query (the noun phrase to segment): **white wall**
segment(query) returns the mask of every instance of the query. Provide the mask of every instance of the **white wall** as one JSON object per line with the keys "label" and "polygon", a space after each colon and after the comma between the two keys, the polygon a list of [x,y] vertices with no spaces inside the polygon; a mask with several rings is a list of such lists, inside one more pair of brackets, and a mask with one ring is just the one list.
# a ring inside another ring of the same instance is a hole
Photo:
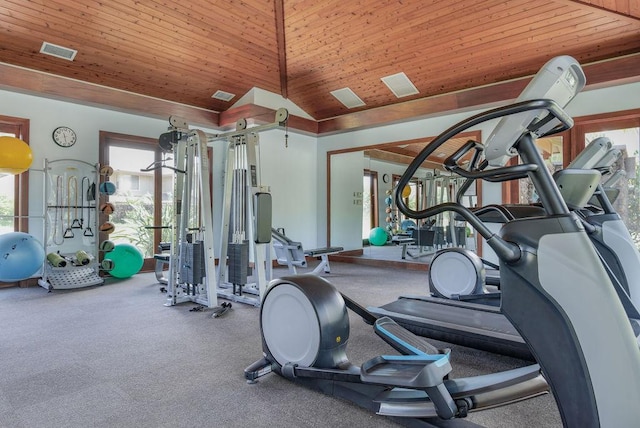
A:
{"label": "white wall", "polygon": [[[326,235],[326,205],[327,195],[325,183],[326,179],[325,161],[327,152],[352,147],[358,147],[404,140],[436,136],[454,124],[481,111],[474,110],[450,115],[425,118],[412,121],[319,137],[318,142],[318,180],[317,184],[319,221],[317,226],[319,243],[325,245],[323,239]],[[633,83],[616,87],[586,91],[579,94],[566,109],[569,114],[574,117],[618,111],[640,108],[640,83]],[[501,203],[502,192],[500,183],[483,182],[482,196],[484,204]],[[497,122],[493,121],[469,129],[480,130],[485,139]]]}
{"label": "white wall", "polygon": [[363,208],[362,204],[363,182],[363,171],[365,164],[363,150],[332,157],[331,162],[331,192],[332,196],[331,205],[331,246],[340,246],[347,250],[362,249],[362,228]]}
{"label": "white wall", "polygon": [[[318,205],[319,221],[317,226],[319,243],[326,246],[326,242],[322,240],[326,235],[325,231],[327,227],[326,218],[326,209],[327,192],[325,184],[326,180],[326,172],[325,161],[327,152],[352,147],[358,147],[419,138],[426,138],[435,136],[454,124],[478,112],[474,111],[439,117],[434,117],[390,125],[318,137]],[[470,130],[481,130],[483,134],[490,132],[493,126],[484,126],[471,128]],[[501,191],[498,191],[498,197],[501,197]],[[489,200],[493,196],[490,191]]]}
{"label": "white wall", "polygon": [[[23,94],[0,90],[0,115],[30,119],[29,141],[34,157],[29,183],[29,210],[31,216],[39,216],[43,214],[43,187],[44,179],[43,172],[44,160],[75,159],[94,164],[98,163],[99,130],[156,138],[166,130],[168,121],[154,119],[86,106]],[[52,131],[62,125],[72,127],[77,132],[78,142],[71,148],[61,148],[52,141]],[[43,221],[39,219],[31,219],[29,229],[37,239],[43,240]]]}
{"label": "white wall", "polygon": [[262,184],[269,186],[272,196],[273,209],[272,222],[274,228],[282,227],[290,239],[301,242],[305,249],[316,248],[316,225],[318,221],[318,216],[316,190],[316,148],[317,142],[315,137],[294,133],[289,130],[287,147],[284,138],[285,132],[281,129],[274,129],[260,134],[260,143]]}
{"label": "white wall", "polygon": [[[33,170],[42,169],[45,158],[50,160],[72,158],[95,164],[98,160],[99,132],[104,131],[152,138],[156,138],[168,128],[168,120],[156,119],[12,92],[0,89],[0,115],[30,119],[30,144],[34,155]],[[274,227],[284,227],[292,239],[302,242],[305,248],[314,248],[316,243],[317,199],[315,194],[316,184],[316,138],[289,131],[288,148],[284,142],[284,130],[278,129],[260,133],[261,182],[271,188],[274,206],[273,221]],[[213,216],[215,225],[221,225],[223,172],[226,158],[227,145],[224,141],[212,143],[213,151]],[[42,216],[43,196],[43,174],[35,170],[30,176],[30,194],[29,199],[30,215]],[[62,124],[75,129],[79,140],[73,148],[60,148],[53,142],[51,135],[54,129]],[[30,222],[30,232],[39,239],[43,238],[42,220],[36,219]],[[219,248],[220,233],[218,227],[214,227],[215,248]],[[219,132],[210,128],[202,131],[213,133]]]}
{"label": "white wall", "polygon": [[[425,118],[401,123],[315,138],[289,131],[288,149],[284,147],[284,130],[274,130],[261,134],[261,155],[263,182],[271,186],[274,205],[273,225],[279,227],[284,227],[292,239],[301,241],[305,247],[326,246],[327,220],[326,155],[328,151],[437,135],[451,125],[477,112],[477,110],[445,116]],[[97,163],[99,130],[155,138],[167,130],[167,121],[49,99],[4,90],[0,90],[0,115],[11,116],[30,119],[30,142],[34,155],[33,168],[41,168],[45,159],[73,158]],[[567,110],[572,116],[578,116],[640,108],[640,82],[618,87],[588,91],[579,94]],[[78,142],[73,149],[58,148],[50,138],[53,130],[60,125],[71,126],[78,133]],[[42,175],[34,172],[30,182],[30,210],[33,215],[42,214]],[[483,187],[483,203],[499,203],[501,196],[500,184],[485,183]],[[221,146],[214,150],[214,179],[222,174],[222,157],[225,151]],[[214,205],[221,200],[221,180],[216,180],[219,185],[214,184]],[[493,125],[484,125],[480,129],[486,136]],[[214,209],[214,220],[218,218]]]}

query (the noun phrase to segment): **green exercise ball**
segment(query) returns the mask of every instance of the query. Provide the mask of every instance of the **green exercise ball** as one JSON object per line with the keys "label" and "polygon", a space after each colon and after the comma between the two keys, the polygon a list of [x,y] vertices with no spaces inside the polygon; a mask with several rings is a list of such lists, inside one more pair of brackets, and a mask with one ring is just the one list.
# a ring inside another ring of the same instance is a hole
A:
{"label": "green exercise ball", "polygon": [[371,245],[381,246],[386,244],[388,236],[383,227],[377,227],[370,230],[369,241]]}
{"label": "green exercise ball", "polygon": [[113,263],[113,268],[109,272],[110,275],[117,278],[128,278],[139,272],[143,265],[144,257],[141,251],[133,245],[128,243],[123,243],[119,244],[116,244],[113,250],[105,254],[104,259],[110,259]]}

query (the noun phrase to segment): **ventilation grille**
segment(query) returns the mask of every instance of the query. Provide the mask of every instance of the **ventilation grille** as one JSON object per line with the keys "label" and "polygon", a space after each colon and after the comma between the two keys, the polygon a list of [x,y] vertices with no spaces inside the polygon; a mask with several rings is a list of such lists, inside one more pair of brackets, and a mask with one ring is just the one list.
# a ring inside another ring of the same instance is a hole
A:
{"label": "ventilation grille", "polygon": [[235,97],[235,94],[234,94],[219,90],[217,90],[212,96],[212,98],[228,102],[229,101]]}
{"label": "ventilation grille", "polygon": [[381,78],[381,79],[394,94],[397,98],[405,97],[411,95],[418,94],[419,92],[413,83],[409,79],[403,71],[399,73]]}
{"label": "ventilation grille", "polygon": [[40,52],[41,53],[49,55],[66,60],[73,61],[78,51],[72,49],[57,45],[47,42],[43,42]]}
{"label": "ventilation grille", "polygon": [[331,95],[332,95],[348,108],[353,108],[367,105],[349,88],[343,88],[337,90],[331,91]]}

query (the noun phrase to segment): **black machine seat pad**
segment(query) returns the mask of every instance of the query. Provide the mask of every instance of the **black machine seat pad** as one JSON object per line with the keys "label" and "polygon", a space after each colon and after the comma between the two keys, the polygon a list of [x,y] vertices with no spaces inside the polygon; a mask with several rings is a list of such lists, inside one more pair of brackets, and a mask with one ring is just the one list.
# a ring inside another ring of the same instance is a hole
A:
{"label": "black machine seat pad", "polygon": [[344,250],[344,248],[342,247],[330,247],[326,248],[319,248],[315,249],[307,250],[304,251],[305,255],[312,257],[314,257],[326,254],[332,254],[340,252]]}

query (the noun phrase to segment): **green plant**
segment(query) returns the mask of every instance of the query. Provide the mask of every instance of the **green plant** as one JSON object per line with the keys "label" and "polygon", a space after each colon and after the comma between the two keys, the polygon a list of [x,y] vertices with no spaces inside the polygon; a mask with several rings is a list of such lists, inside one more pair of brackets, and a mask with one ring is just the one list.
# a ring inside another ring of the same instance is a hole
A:
{"label": "green plant", "polygon": [[[636,247],[640,248],[640,192],[637,187],[640,183],[640,168],[636,167],[635,174],[627,179],[627,206],[625,223],[628,228]],[[638,159],[638,154],[637,152],[633,154]]]}
{"label": "green plant", "polygon": [[[151,195],[145,195],[140,197],[136,197],[129,195],[125,195],[124,200],[113,202],[115,207],[114,215],[112,221],[116,227],[115,231],[110,235],[112,239],[118,241],[125,241],[134,245],[144,253],[145,257],[150,257],[156,252],[153,243],[153,229],[148,229],[149,226],[157,226],[154,219],[153,214],[154,201]],[[161,213],[161,223],[159,226],[170,226],[172,217],[173,205],[170,203],[163,203]]]}
{"label": "green plant", "polygon": [[0,229],[13,229],[13,224],[14,206],[13,198],[11,198],[6,195],[0,195]]}

